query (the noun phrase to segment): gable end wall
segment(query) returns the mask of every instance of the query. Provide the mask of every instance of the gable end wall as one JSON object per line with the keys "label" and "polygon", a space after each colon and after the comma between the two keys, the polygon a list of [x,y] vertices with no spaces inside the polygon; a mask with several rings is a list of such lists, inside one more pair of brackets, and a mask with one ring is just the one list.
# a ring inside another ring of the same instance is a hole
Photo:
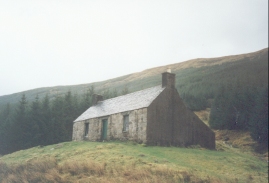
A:
{"label": "gable end wall", "polygon": [[174,91],[168,88],[165,88],[156,99],[152,102],[148,108],[148,117],[147,138],[147,144],[150,145],[159,145],[163,146],[172,145],[173,137],[174,123],[173,108],[173,95],[172,92]]}
{"label": "gable end wall", "polygon": [[[205,124],[199,118],[196,114],[186,107],[183,101],[179,96],[179,94],[177,94],[174,98],[176,104],[175,107],[175,114],[174,112],[175,120],[175,125],[174,144],[177,145],[181,146],[198,145],[210,149],[215,149],[215,133]],[[177,90],[176,93],[178,93]]]}
{"label": "gable end wall", "polygon": [[152,145],[159,145],[168,146],[166,145],[180,146],[199,145],[203,147],[211,149],[215,149],[215,135],[213,131],[208,127],[190,110],[186,107],[175,88],[166,88],[152,103],[148,108],[148,116],[147,139],[147,144]]}

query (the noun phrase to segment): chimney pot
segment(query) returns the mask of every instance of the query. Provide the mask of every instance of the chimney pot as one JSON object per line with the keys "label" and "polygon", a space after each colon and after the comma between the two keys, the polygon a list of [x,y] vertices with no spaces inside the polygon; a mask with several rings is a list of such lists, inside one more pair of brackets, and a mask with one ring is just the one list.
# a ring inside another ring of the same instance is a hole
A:
{"label": "chimney pot", "polygon": [[171,73],[171,68],[167,68],[167,72],[170,73]]}

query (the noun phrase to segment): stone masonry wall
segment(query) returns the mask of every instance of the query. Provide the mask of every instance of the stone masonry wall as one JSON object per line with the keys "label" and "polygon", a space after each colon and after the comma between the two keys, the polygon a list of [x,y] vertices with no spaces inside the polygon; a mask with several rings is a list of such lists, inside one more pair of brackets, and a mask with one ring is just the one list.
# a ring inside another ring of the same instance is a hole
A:
{"label": "stone masonry wall", "polygon": [[[95,118],[83,121],[81,121],[74,123],[73,128],[73,140],[77,141],[88,140],[93,141],[97,141],[101,140],[101,136],[102,122],[103,118],[108,120],[107,139],[108,140],[118,139],[121,140],[131,140],[139,142],[145,142],[146,140],[147,117],[147,108],[142,108],[144,109],[139,109],[127,112],[119,113],[115,114],[105,117]],[[125,132],[123,132],[123,116],[125,115],[129,115],[129,130]],[[88,136],[84,136],[85,134],[85,123],[89,123]]]}

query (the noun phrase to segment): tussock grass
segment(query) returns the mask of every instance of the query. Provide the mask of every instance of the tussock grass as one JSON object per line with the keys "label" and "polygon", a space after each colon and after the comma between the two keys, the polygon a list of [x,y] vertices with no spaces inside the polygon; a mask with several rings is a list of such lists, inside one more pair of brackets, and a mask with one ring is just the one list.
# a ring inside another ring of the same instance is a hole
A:
{"label": "tussock grass", "polygon": [[145,147],[142,145],[129,142],[119,143],[121,142],[104,142],[100,143],[94,142],[70,142],[66,143],[62,143],[60,148],[54,148],[58,145],[47,146],[42,148],[37,147],[7,155],[0,158],[0,182],[6,183],[19,182],[88,182],[104,182],[117,183],[129,182],[133,183],[138,182],[144,183],[173,182],[192,182],[196,183],[205,182],[211,183],[226,182],[267,182],[268,178],[268,166],[266,162],[248,153],[244,153],[227,148],[223,151],[211,151],[197,147],[187,148],[165,147]]}
{"label": "tussock grass", "polygon": [[3,172],[1,169],[1,182],[6,183],[29,182],[98,182],[109,182],[113,183],[120,182],[129,182],[133,183],[138,182],[172,182],[202,182],[202,180],[194,175],[189,173],[186,171],[180,171],[171,169],[165,166],[158,165],[153,167],[137,167],[128,165],[126,166],[121,166],[117,165],[113,167],[107,167],[105,163],[98,163],[91,161],[79,161],[71,160],[67,161],[62,164],[58,164],[55,159],[51,158],[41,160],[27,161],[26,163],[18,165],[17,164],[9,165],[2,162],[1,163],[5,168]]}

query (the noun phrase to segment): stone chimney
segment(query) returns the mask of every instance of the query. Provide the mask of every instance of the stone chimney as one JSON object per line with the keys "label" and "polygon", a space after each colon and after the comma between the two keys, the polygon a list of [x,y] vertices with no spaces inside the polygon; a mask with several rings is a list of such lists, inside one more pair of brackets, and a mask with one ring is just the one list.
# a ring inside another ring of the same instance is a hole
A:
{"label": "stone chimney", "polygon": [[175,74],[171,73],[171,69],[169,67],[166,72],[162,73],[162,87],[166,87],[175,88]]}
{"label": "stone chimney", "polygon": [[92,105],[96,105],[98,102],[103,100],[103,96],[102,95],[94,94],[93,93],[92,100]]}

